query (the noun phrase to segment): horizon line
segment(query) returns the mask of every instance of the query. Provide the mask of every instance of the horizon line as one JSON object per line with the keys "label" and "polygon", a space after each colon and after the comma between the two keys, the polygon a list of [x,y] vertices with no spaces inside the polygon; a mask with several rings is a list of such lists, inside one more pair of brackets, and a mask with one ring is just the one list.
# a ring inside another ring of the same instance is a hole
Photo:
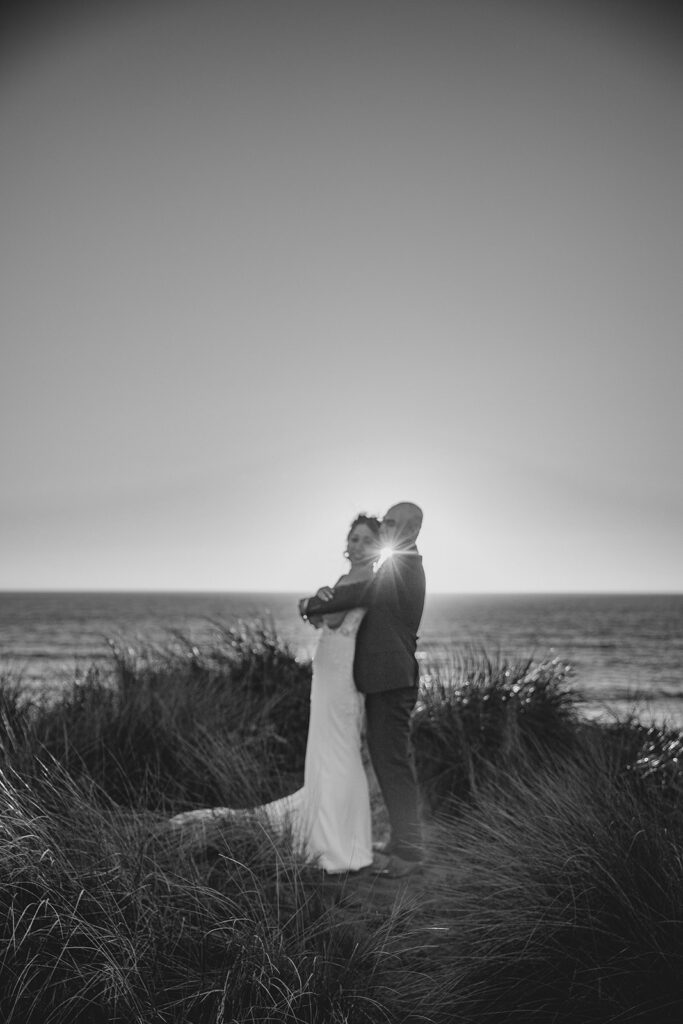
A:
{"label": "horizon line", "polygon": [[[50,587],[45,588],[31,587],[19,587],[17,588],[0,588],[0,595],[23,594],[140,594],[215,595],[247,594],[292,595],[300,593],[303,588],[291,589],[264,589],[172,588],[152,588],[148,587],[124,588],[78,587],[72,588]],[[607,589],[598,588],[588,589],[549,590],[543,589],[519,590],[434,590],[427,588],[427,595],[436,596],[587,596],[683,596],[683,590],[663,589],[633,589],[629,588]]]}

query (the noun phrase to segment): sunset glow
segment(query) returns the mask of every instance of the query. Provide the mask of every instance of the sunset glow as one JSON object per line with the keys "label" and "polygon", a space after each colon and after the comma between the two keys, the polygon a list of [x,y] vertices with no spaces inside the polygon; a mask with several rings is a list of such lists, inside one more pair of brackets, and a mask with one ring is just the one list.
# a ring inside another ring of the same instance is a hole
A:
{"label": "sunset glow", "polygon": [[415,501],[426,513],[419,543],[432,591],[683,590],[683,474],[671,471],[680,462],[683,281],[683,54],[658,5],[493,2],[347,3],[142,0],[134,4],[69,4],[70,16],[43,17],[27,4],[4,22],[0,100],[2,229],[0,237],[3,368],[0,382],[0,589],[314,590],[344,572],[344,537],[360,509],[380,517],[395,501]]}

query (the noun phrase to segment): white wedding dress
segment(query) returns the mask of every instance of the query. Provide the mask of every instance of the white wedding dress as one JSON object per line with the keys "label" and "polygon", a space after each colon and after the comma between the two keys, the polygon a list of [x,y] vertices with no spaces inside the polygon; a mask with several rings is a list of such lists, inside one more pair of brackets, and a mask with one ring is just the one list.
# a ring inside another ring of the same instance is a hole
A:
{"label": "white wedding dress", "polygon": [[361,756],[361,734],[365,702],[353,683],[353,665],[356,635],[365,609],[354,609],[348,612],[338,629],[323,623],[313,661],[310,716],[303,787],[294,793],[266,805],[241,811],[229,808],[211,808],[183,813],[170,820],[174,829],[199,826],[243,816],[253,816],[276,831],[290,833],[295,848],[306,860],[315,862],[327,872],[336,873],[358,870],[372,863],[371,821],[368,783]]}

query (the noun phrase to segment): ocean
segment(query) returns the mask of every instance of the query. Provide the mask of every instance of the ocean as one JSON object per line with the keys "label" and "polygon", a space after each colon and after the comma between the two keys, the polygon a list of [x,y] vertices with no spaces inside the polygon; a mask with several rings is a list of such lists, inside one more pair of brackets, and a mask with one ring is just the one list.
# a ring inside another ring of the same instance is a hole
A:
{"label": "ocean", "polygon": [[[422,665],[460,650],[484,649],[490,657],[558,659],[572,667],[571,684],[587,714],[609,716],[635,713],[645,720],[683,728],[683,594],[616,594],[490,595],[428,594],[417,653]],[[221,627],[259,618],[272,622],[280,637],[303,659],[312,656],[316,632],[297,616],[297,594],[267,593],[68,593],[0,592],[0,676],[19,680],[30,690],[56,690],[94,663],[107,664],[110,652],[108,639],[133,645],[165,646],[177,631],[201,647]]]}

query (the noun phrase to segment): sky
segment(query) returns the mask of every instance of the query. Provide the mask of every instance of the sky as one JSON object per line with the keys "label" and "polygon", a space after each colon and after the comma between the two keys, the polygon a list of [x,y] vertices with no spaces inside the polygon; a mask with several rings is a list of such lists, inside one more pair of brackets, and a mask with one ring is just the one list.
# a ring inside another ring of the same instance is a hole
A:
{"label": "sky", "polygon": [[568,0],[338,0],[161,0],[54,2],[17,6],[4,17],[0,58],[0,589],[313,591],[342,573],[345,532],[357,511],[381,514],[396,501],[416,501],[425,511],[420,543],[430,592],[683,591],[683,124],[683,37],[674,4]]}

